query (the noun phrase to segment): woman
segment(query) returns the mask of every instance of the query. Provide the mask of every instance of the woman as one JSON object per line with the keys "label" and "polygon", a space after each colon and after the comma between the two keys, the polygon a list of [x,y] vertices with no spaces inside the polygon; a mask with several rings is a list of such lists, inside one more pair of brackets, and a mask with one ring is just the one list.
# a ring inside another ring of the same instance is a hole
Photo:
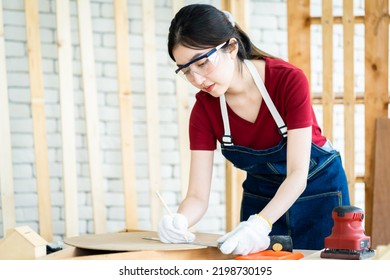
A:
{"label": "woman", "polygon": [[264,250],[269,246],[269,235],[291,235],[295,249],[323,249],[324,238],[330,234],[333,224],[331,213],[334,207],[341,205],[349,205],[347,182],[339,154],[321,133],[310,100],[310,92],[307,79],[300,69],[282,60],[269,55],[255,47],[247,36],[234,21],[229,13],[223,12],[210,5],[195,4],[183,7],[172,20],[168,38],[168,52],[178,66],[176,73],[181,75],[199,90],[190,118],[190,138],[191,160],[189,185],[187,195],[180,205],[177,213],[172,216],[163,216],[159,224],[158,231],[161,241],[168,243],[192,242],[195,236],[187,229],[202,218],[208,207],[213,164],[213,153],[219,140],[223,155],[237,167],[247,171],[247,177],[243,184],[243,195],[241,209],[241,222],[234,230],[219,238],[221,252],[244,255]]}

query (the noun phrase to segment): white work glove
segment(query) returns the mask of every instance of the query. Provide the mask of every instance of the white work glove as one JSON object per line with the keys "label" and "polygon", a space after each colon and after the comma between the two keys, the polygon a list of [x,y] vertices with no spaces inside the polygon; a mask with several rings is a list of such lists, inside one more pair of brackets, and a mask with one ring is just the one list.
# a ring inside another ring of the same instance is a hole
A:
{"label": "white work glove", "polygon": [[177,213],[172,216],[168,215],[164,215],[161,219],[158,226],[158,234],[161,242],[166,243],[187,243],[195,241],[195,235],[188,231],[188,223],[186,217],[181,214]]}
{"label": "white work glove", "polygon": [[219,243],[223,243],[220,247],[221,252],[225,254],[230,254],[245,255],[262,251],[268,248],[270,244],[269,234],[271,230],[271,227],[268,221],[261,216],[257,215],[251,215],[247,221],[242,222],[232,231],[226,234],[217,240]]}

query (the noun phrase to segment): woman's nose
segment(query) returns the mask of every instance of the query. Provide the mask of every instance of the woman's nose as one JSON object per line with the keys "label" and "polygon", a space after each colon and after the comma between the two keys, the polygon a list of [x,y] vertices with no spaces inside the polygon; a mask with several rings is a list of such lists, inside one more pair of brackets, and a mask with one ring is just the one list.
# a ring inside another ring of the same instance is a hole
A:
{"label": "woman's nose", "polygon": [[194,79],[194,83],[197,85],[201,86],[205,80],[205,78],[201,75],[195,72],[192,72],[193,77]]}

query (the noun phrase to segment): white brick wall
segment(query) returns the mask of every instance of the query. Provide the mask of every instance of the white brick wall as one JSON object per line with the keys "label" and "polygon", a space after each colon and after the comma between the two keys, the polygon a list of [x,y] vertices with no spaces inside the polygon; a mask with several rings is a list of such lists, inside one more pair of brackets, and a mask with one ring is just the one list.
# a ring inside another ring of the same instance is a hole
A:
{"label": "white brick wall", "polygon": [[[24,7],[24,0],[3,0],[3,6],[7,71],[8,78],[16,212],[18,225],[28,225],[38,231],[38,214],[31,115]],[[91,0],[91,9],[98,95],[105,202],[107,208],[108,230],[113,232],[124,228],[124,206],[122,190],[122,177],[120,147],[118,98],[117,93],[115,41],[112,0]],[[167,31],[173,14],[170,0],[155,0],[158,85],[160,128],[162,192],[170,208],[176,209],[181,200],[180,195],[178,136],[178,126],[176,120],[176,104],[173,65],[166,52]],[[54,0],[40,0],[39,5],[46,118],[53,223],[55,240],[62,240],[64,232],[64,199],[62,189],[62,166],[60,112],[58,89],[58,67],[56,41],[56,13]],[[136,148],[138,209],[139,223],[140,228],[150,229],[148,179],[146,117],[144,91],[142,22],[140,0],[128,0],[129,43],[132,93],[134,106],[133,117]],[[93,233],[92,212],[86,140],[84,101],[82,89],[77,11],[76,1],[72,0],[71,3],[75,112],[78,184],[78,201],[80,234]],[[283,58],[287,59],[286,0],[251,0],[249,33],[254,41],[261,49]],[[212,232],[223,232],[225,220],[224,159],[218,151],[215,156],[215,166],[209,210],[202,221],[196,226],[198,230]],[[312,52],[314,61],[313,66],[312,83],[313,91],[320,91],[322,86],[321,73],[321,36],[317,30],[313,34]],[[363,29],[356,27],[356,91],[363,91]],[[363,108],[358,108],[356,114],[359,120],[356,125],[359,136],[356,141],[357,149],[357,172],[363,172],[364,160],[362,122]],[[335,36],[335,91],[342,91],[342,81],[337,78],[342,71],[342,56],[339,51],[342,44],[341,30]],[[342,110],[336,109],[335,114],[336,131],[342,131],[343,121]],[[343,150],[342,133],[337,133],[334,141],[337,148]],[[320,14],[320,0],[313,1],[312,14]],[[185,3],[210,3],[219,7],[219,0],[203,1],[193,0]],[[356,13],[363,14],[363,0],[357,0],[356,5]],[[340,10],[340,1],[334,1],[336,9]],[[318,119],[321,123],[321,111],[318,107]],[[0,238],[2,233],[2,223],[0,214]],[[191,103],[195,91],[191,89]]]}

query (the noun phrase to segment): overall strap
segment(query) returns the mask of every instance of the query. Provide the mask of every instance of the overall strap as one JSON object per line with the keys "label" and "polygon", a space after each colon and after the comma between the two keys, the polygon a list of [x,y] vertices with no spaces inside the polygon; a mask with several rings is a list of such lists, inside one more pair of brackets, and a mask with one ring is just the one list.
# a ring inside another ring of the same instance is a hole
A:
{"label": "overall strap", "polygon": [[232,138],[231,136],[230,127],[227,110],[226,99],[224,94],[219,97],[222,116],[224,127],[224,134],[222,138],[222,141],[225,146],[232,146],[233,144]]}
{"label": "overall strap", "polygon": [[248,68],[263,98],[263,99],[267,106],[270,112],[278,127],[279,132],[283,137],[287,137],[287,127],[284,122],[280,115],[271,99],[267,90],[260,76],[252,62],[248,60],[244,60],[244,62]]}

